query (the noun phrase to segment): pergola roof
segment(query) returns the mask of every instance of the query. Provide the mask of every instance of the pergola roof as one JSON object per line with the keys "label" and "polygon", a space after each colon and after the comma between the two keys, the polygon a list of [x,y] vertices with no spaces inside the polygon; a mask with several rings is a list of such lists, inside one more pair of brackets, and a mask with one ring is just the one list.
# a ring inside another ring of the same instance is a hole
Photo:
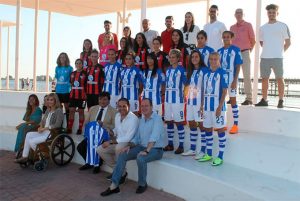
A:
{"label": "pergola roof", "polygon": [[0,23],[1,27],[5,27],[16,26],[16,23],[15,22],[5,21],[0,20]]}
{"label": "pergola roof", "polygon": [[[75,16],[88,16],[101,14],[114,13],[114,12],[123,11],[123,0],[39,0],[39,9],[42,10],[48,11],[70,15]],[[147,0],[147,8],[179,4],[195,2],[204,1],[206,0]],[[131,10],[140,9],[141,5],[141,0],[126,0],[127,10]],[[22,0],[21,6],[26,8],[30,8],[35,9],[35,0]],[[16,6],[18,0],[0,0],[0,4]]]}

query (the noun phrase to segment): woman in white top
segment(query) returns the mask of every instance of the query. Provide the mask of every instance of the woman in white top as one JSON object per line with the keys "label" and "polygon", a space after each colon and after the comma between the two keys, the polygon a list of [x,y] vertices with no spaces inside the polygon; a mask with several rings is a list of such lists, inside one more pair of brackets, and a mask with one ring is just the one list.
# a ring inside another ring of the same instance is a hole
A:
{"label": "woman in white top", "polygon": [[185,15],[185,18],[184,27],[183,27],[180,29],[183,34],[184,42],[185,43],[191,47],[191,49],[194,49],[196,47],[197,41],[197,34],[200,30],[198,26],[194,24],[194,16],[191,12],[187,12]]}
{"label": "woman in white top", "polygon": [[34,151],[35,150],[37,145],[40,143],[44,142],[46,140],[50,133],[50,129],[53,129],[58,128],[62,126],[63,118],[64,117],[58,97],[55,93],[52,93],[48,95],[48,99],[47,101],[48,105],[48,109],[45,114],[41,122],[37,132],[29,132],[26,136],[23,150],[22,157],[18,159],[16,159],[16,162],[21,163],[26,162],[28,159],[29,152],[31,147]]}

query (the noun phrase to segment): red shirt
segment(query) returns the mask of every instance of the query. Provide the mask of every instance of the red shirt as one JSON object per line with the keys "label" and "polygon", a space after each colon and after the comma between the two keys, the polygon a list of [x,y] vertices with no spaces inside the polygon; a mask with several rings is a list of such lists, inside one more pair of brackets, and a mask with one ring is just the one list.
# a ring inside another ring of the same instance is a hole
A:
{"label": "red shirt", "polygon": [[[99,35],[98,40],[98,45],[99,51],[100,51],[104,38],[104,37],[106,33],[103,33]],[[114,38],[114,43],[116,47],[117,50],[118,48],[118,43],[119,43],[117,35],[118,34],[112,33]]]}
{"label": "red shirt", "polygon": [[171,30],[167,30],[167,29],[161,33],[161,38],[163,47],[163,51],[168,54],[171,48],[172,44],[172,30],[173,32],[174,28],[169,29]]}
{"label": "red shirt", "polygon": [[87,76],[85,71],[82,70],[81,72],[73,71],[71,74],[70,79],[71,87],[70,98],[73,99],[85,100],[86,99],[86,95],[85,91],[86,83]]}

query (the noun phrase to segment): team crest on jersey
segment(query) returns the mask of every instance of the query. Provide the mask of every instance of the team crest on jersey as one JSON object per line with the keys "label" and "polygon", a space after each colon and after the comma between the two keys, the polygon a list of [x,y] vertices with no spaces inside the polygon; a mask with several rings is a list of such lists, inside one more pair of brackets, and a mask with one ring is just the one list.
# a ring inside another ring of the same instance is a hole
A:
{"label": "team crest on jersey", "polygon": [[102,54],[102,59],[105,60],[106,58],[106,54]]}
{"label": "team crest on jersey", "polygon": [[148,53],[151,53],[151,49],[147,49]]}
{"label": "team crest on jersey", "polygon": [[83,67],[84,65],[86,68],[87,64],[87,62],[86,59],[83,63]]}
{"label": "team crest on jersey", "polygon": [[223,77],[226,83],[228,83],[228,75],[226,74],[224,74]]}
{"label": "team crest on jersey", "polygon": [[74,81],[74,85],[75,87],[79,87],[80,83],[78,81]]}
{"label": "team crest on jersey", "polygon": [[138,56],[135,57],[135,61],[136,63],[140,62],[140,57]]}
{"label": "team crest on jersey", "polygon": [[59,79],[59,81],[63,82],[64,81],[64,77],[62,76],[60,76]]}
{"label": "team crest on jersey", "polygon": [[88,78],[89,81],[93,81],[93,76],[91,75],[89,75]]}

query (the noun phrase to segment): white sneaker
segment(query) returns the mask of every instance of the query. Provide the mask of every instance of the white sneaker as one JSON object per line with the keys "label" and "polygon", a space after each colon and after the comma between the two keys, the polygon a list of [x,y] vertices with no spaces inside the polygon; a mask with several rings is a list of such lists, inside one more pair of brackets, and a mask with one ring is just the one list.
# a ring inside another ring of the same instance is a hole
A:
{"label": "white sneaker", "polygon": [[192,150],[188,150],[188,151],[181,154],[183,156],[193,156],[197,153],[196,152]]}
{"label": "white sneaker", "polygon": [[199,154],[196,154],[194,158],[195,160],[199,160],[201,158],[206,154],[202,152],[199,152]]}

